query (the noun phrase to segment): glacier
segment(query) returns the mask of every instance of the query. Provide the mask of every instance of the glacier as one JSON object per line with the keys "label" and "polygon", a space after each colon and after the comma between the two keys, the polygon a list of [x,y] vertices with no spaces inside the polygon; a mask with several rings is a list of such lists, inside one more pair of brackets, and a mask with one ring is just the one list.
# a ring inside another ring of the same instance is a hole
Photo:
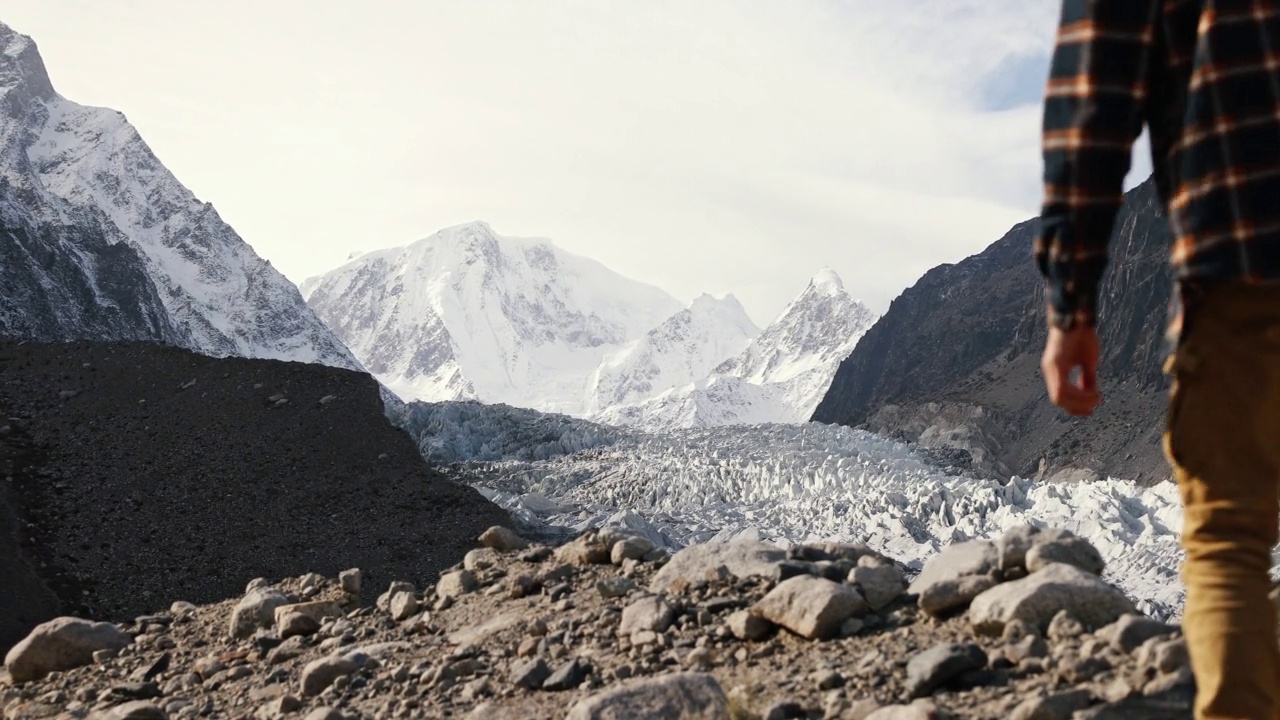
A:
{"label": "glacier", "polygon": [[607,524],[626,524],[671,549],[693,543],[751,537],[786,545],[823,540],[861,541],[915,569],[948,543],[994,537],[1021,523],[1066,528],[1094,542],[1107,562],[1106,578],[1126,590],[1147,614],[1168,619],[1179,617],[1185,593],[1179,579],[1181,510],[1177,489],[1169,482],[1146,488],[1118,479],[1076,484],[1054,484],[1017,477],[991,479],[940,466],[923,449],[856,429],[822,424],[765,424],[647,432],[496,406],[412,403],[400,409],[392,419],[417,439],[424,455],[511,512],[526,532],[556,537]]}

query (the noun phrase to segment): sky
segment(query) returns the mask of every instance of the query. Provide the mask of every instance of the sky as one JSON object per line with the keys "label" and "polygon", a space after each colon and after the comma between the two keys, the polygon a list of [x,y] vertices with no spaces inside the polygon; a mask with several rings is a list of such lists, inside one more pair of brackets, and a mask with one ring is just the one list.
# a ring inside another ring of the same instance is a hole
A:
{"label": "sky", "polygon": [[839,273],[849,291],[879,312],[929,268],[976,253],[1038,211],[1040,101],[1058,9],[1057,0],[366,0],[217,0],[0,0],[0,19],[36,40],[56,90],[72,101],[122,110],[166,166],[295,283],[339,266],[353,253],[404,245],[449,226],[484,219],[502,236],[540,237],[689,301],[701,293],[736,295],[757,323],[765,324],[825,266]]}

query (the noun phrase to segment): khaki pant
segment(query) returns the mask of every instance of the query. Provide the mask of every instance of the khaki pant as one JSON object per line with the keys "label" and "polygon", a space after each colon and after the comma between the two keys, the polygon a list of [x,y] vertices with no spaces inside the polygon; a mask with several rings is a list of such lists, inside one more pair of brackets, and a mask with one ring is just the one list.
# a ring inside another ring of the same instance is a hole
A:
{"label": "khaki pant", "polygon": [[1165,445],[1184,504],[1183,544],[1187,557],[1182,573],[1188,592],[1183,624],[1198,689],[1195,712],[1198,720],[1280,720],[1280,651],[1277,646],[1277,613],[1269,599],[1271,552],[1278,536],[1278,485],[1280,481],[1280,286],[1225,285],[1205,291],[1199,300],[1190,302],[1181,340],[1168,366],[1174,378]]}

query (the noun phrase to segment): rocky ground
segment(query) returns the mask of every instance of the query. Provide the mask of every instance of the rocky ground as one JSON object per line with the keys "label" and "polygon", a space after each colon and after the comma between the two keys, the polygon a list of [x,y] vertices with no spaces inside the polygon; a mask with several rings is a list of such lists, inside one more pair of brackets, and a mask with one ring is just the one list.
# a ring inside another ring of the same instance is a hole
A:
{"label": "rocky ground", "polygon": [[165,610],[114,625],[67,619],[42,626],[9,653],[0,698],[5,720],[54,717],[147,718],[547,718],[594,719],[669,718],[922,720],[952,717],[1015,720],[1190,717],[1192,684],[1179,629],[1134,614],[1130,600],[1098,577],[1102,560],[1088,542],[1059,531],[1018,528],[997,541],[957,544],[935,557],[909,585],[901,567],[857,544],[778,547],[749,542],[692,546],[669,558],[646,540],[618,528],[589,533],[559,548],[533,545],[500,527],[481,536],[483,546],[427,584],[381,581],[375,603],[360,602],[370,591],[359,571],[250,582],[244,596],[200,607],[180,600]]}
{"label": "rocky ground", "polygon": [[314,571],[332,574],[356,565],[379,584],[400,578],[422,582],[461,559],[486,527],[507,521],[507,515],[473,490],[451,482],[425,464],[412,439],[387,423],[377,383],[367,374],[303,363],[207,357],[174,348],[142,343],[0,343],[0,621],[0,653],[23,637],[34,625],[61,613],[100,618],[127,617],[152,610],[174,595],[202,604],[240,592],[247,576],[284,577]]}

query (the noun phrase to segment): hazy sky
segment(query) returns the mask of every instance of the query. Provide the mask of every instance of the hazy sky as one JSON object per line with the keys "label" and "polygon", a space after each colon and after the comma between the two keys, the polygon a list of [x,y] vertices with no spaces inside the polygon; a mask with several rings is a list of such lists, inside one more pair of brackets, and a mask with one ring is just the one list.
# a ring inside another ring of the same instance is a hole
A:
{"label": "hazy sky", "polygon": [[764,325],[824,265],[836,269],[851,292],[879,310],[930,267],[975,253],[1038,210],[1040,96],[1058,7],[1057,0],[370,0],[358,4],[328,0],[0,0],[0,19],[37,40],[56,89],[70,100],[122,110],[176,177],[219,211],[255,249],[296,282],[339,265],[353,252],[405,244],[447,226],[482,218],[504,235],[543,237],[688,300],[703,292],[737,294],[757,322]]}

